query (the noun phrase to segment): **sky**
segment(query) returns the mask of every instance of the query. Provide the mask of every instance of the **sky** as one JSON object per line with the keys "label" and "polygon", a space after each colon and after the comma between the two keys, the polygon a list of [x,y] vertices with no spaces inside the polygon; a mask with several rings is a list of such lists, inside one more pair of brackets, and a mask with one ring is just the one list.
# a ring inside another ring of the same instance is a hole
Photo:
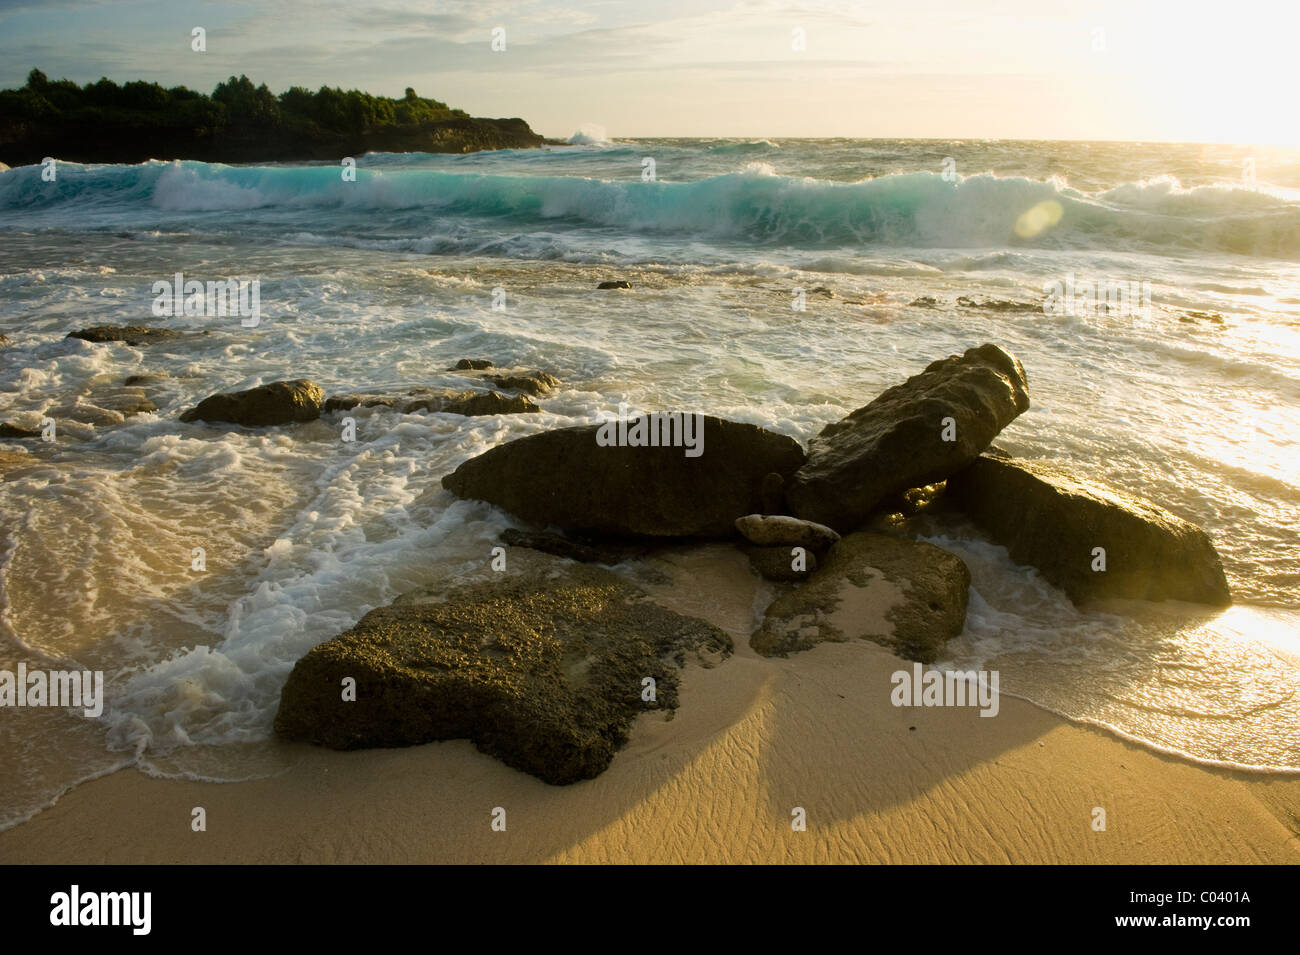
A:
{"label": "sky", "polygon": [[[479,116],[522,116],[539,133],[562,139],[581,129],[618,137],[820,137],[1086,139],[1300,144],[1299,2],[1284,0],[905,0],[866,2],[762,0],[356,0],[213,2],[190,0],[0,0],[0,87],[21,86],[31,68],[77,81],[142,79],[210,91],[218,81],[241,73],[279,93],[291,85],[353,88],[399,97],[407,86]],[[192,50],[194,28],[206,31],[206,51]]]}

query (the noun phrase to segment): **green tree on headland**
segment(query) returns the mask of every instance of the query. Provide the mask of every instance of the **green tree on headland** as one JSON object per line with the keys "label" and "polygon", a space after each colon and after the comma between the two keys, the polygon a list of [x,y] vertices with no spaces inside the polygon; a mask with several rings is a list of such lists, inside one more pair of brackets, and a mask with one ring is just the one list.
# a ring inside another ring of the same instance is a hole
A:
{"label": "green tree on headland", "polygon": [[314,91],[295,85],[278,95],[244,75],[228,77],[208,95],[181,86],[166,88],[155,82],[131,81],[120,85],[106,77],[80,87],[67,79],[52,81],[40,69],[32,69],[23,87],[0,91],[0,158],[10,163],[37,162],[45,155],[99,162],[139,161],[145,158],[197,158],[220,161],[323,158],[357,154],[368,150],[461,152],[479,149],[536,146],[544,142],[521,120],[475,119],[441,101],[421,96],[408,86],[400,99],[326,86]]}
{"label": "green tree on headland", "polygon": [[67,80],[51,82],[42,71],[33,68],[24,87],[0,92],[0,118],[4,121],[76,122],[93,126],[127,124],[153,128],[190,128],[196,123],[218,129],[260,129],[299,128],[328,133],[359,133],[468,115],[437,100],[420,97],[409,86],[401,100],[324,86],[314,93],[296,85],[277,97],[264,83],[256,86],[245,74],[218,84],[210,97],[179,86],[168,90],[158,84],[135,81],[120,86],[106,77],[81,87]]}

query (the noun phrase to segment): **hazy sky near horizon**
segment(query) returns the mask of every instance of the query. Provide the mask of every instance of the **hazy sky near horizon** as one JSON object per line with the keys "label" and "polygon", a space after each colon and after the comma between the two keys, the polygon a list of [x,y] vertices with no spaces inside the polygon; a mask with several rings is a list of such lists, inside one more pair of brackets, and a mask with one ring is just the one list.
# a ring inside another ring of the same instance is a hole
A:
{"label": "hazy sky near horizon", "polygon": [[[1163,140],[1300,144],[1300,72],[1293,46],[1300,35],[1300,6],[1288,0],[1241,0],[1229,7],[1206,0],[901,0],[890,3],[781,0],[436,0],[207,2],[192,0],[0,0],[0,87],[20,86],[32,67],[85,84],[105,75],[119,82],[138,78],[210,91],[220,79],[243,73],[279,92],[291,85],[329,85],[399,96],[407,86],[481,116],[522,116],[539,132],[563,139],[582,127],[601,126],[609,136],[803,136]],[[191,51],[192,28],[205,28],[207,52]],[[504,28],[505,50],[492,51],[492,30]]]}

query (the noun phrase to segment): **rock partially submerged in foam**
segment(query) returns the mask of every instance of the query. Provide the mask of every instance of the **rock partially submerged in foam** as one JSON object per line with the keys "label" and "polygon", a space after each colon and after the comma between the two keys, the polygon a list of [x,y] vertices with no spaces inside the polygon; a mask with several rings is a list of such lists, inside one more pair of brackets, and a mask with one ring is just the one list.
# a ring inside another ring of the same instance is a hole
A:
{"label": "rock partially submerged in foam", "polygon": [[949,479],[946,495],[1007,550],[1014,561],[1036,567],[1046,579],[1063,589],[1076,604],[1094,599],[1121,598],[1157,601],[1171,599],[1222,606],[1232,599],[1219,556],[1205,531],[1152,503],[1073,476],[1043,463],[1015,459],[995,448]]}
{"label": "rock partially submerged in foam", "polygon": [[561,383],[560,379],[547,372],[535,370],[508,370],[498,369],[489,359],[460,359],[452,370],[457,371],[479,373],[468,376],[506,391],[525,394],[535,397],[542,397],[554,391]]}
{"label": "rock partially submerged in foam", "polygon": [[965,563],[957,556],[932,545],[871,533],[854,533],[832,545],[821,568],[803,586],[777,599],[768,607],[762,626],[751,635],[750,646],[763,656],[784,656],[827,642],[841,642],[861,638],[880,643],[906,659],[929,663],[937,659],[945,643],[963,630],[971,578]]}
{"label": "rock partially submerged in foam", "polygon": [[536,371],[522,374],[488,376],[487,380],[491,382],[496,386],[503,389],[522,392],[535,397],[544,396],[559,386],[560,380],[547,372]]}
{"label": "rock partially submerged in foam", "polygon": [[810,444],[807,462],[786,486],[786,497],[793,515],[847,532],[861,525],[884,498],[941,480],[972,461],[1008,423],[1029,407],[1027,383],[1021,362],[998,346],[987,344],[930,364],[923,372],[894,387],[840,421],[827,425]]}
{"label": "rock partially submerged in foam", "polygon": [[254,427],[311,421],[319,417],[324,397],[322,388],[306,378],[289,381],[280,381],[242,391],[212,395],[202,401],[194,408],[182,414],[180,420],[184,422],[204,421],[230,423]]}
{"label": "rock partially submerged in foam", "polygon": [[[608,424],[553,430],[510,441],[465,462],[442,480],[443,486],[460,497],[488,501],[537,526],[552,525],[564,530],[618,536],[695,537],[719,538],[734,535],[736,518],[757,512],[762,506],[764,480],[770,472],[790,476],[804,461],[803,449],[792,439],[755,426],[702,415],[680,414],[676,419],[659,412],[661,417],[647,416],[647,421],[672,428],[673,420],[681,427],[671,432],[698,443],[699,453],[692,457],[691,448],[669,444],[657,446],[606,445],[597,440],[612,429]],[[629,433],[641,418],[628,420]]]}
{"label": "rock partially submerged in foam", "polygon": [[401,394],[387,393],[348,393],[330,396],[323,404],[323,413],[363,408],[386,407],[405,414],[424,411],[472,416],[540,412],[540,407],[528,397],[523,395],[507,396],[495,391],[485,393],[417,388]]}
{"label": "rock partially submerged in foam", "polygon": [[205,331],[197,333],[157,327],[101,325],[68,333],[67,338],[79,339],[96,343],[121,342],[134,347],[184,339],[209,334]]}
{"label": "rock partially submerged in foam", "polygon": [[0,422],[0,438],[13,439],[41,438],[42,432],[39,427],[31,427],[11,421]]}
{"label": "rock partially submerged in foam", "polygon": [[154,372],[152,373],[141,373],[133,374],[124,379],[123,384],[129,387],[152,385],[157,385],[170,380],[171,376],[164,372]]}
{"label": "rock partially submerged in foam", "polygon": [[[705,622],[664,609],[636,587],[606,570],[534,553],[527,560],[517,555],[496,579],[463,587],[448,586],[409,594],[364,616],[352,629],[314,648],[298,661],[284,687],[274,727],[281,736],[342,749],[405,746],[459,738],[470,739],[482,751],[554,785],[593,778],[608,767],[638,713],[676,709],[678,674],[689,654],[708,666],[728,657],[733,645],[725,632]],[[343,701],[341,688],[349,678],[355,681],[355,701]],[[646,678],[654,679],[655,700],[643,700]]]}

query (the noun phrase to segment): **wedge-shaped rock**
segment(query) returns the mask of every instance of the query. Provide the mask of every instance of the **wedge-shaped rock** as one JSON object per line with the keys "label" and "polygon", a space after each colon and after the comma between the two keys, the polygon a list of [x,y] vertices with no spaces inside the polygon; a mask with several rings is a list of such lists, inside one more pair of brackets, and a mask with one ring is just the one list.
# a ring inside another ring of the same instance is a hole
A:
{"label": "wedge-shaped rock", "polygon": [[461,497],[488,501],[534,524],[578,532],[617,535],[727,537],[735,534],[734,520],[761,509],[764,479],[771,471],[790,476],[802,463],[805,455],[796,441],[752,425],[703,416],[703,427],[693,437],[702,439],[697,457],[681,446],[622,446],[597,443],[602,425],[548,431],[508,442],[469,460],[443,479],[443,486]]}
{"label": "wedge-shaped rock", "polygon": [[857,533],[846,536],[831,547],[820,569],[803,586],[771,603],[761,626],[751,637],[750,646],[763,656],[784,656],[826,642],[842,642],[862,637],[881,644],[907,659],[930,663],[938,658],[946,641],[963,631],[971,573],[959,557],[932,545],[871,533]]}
{"label": "wedge-shaped rock", "polygon": [[1154,504],[1075,477],[1049,465],[1016,459],[994,450],[949,479],[946,497],[959,505],[983,529],[1007,548],[1012,560],[1038,568],[1046,579],[1063,589],[1075,603],[1107,598],[1158,600],[1174,599],[1220,606],[1232,601],[1220,559],[1205,531]]}
{"label": "wedge-shaped rock", "polygon": [[180,420],[184,422],[203,421],[233,423],[248,426],[264,426],[315,420],[319,417],[324,396],[322,389],[309,379],[276,382],[243,391],[212,395],[202,401],[194,408],[182,414]]}
{"label": "wedge-shaped rock", "polygon": [[807,462],[786,487],[786,497],[793,515],[830,526],[843,533],[856,529],[886,497],[942,480],[976,458],[1006,425],[1030,406],[1025,373],[1018,360],[996,345],[987,344],[933,363],[921,373],[892,388],[842,420],[826,426],[811,443]]}
{"label": "wedge-shaped rock", "polygon": [[[482,583],[407,595],[389,606],[370,611],[353,629],[314,648],[297,662],[283,690],[275,725],[279,735],[341,749],[404,746],[458,738],[471,739],[480,750],[555,785],[598,776],[625,742],[634,717],[649,710],[675,710],[679,671],[689,653],[708,666],[728,656],[733,646],[725,632],[705,622],[669,611],[611,572],[541,554],[515,555],[511,563],[526,562],[525,570]],[[343,701],[341,689],[348,678],[355,680],[355,701]],[[646,678],[654,679],[655,700],[645,700]]]}

